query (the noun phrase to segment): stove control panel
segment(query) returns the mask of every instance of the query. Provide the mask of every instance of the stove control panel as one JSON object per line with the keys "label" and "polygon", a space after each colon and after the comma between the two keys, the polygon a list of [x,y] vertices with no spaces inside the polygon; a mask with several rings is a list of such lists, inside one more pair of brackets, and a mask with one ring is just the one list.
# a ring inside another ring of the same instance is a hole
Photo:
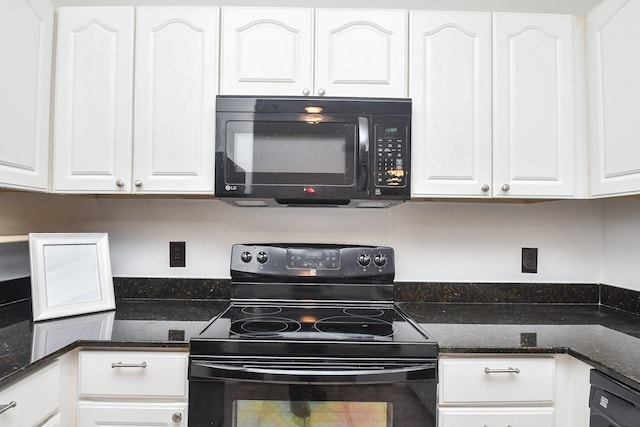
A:
{"label": "stove control panel", "polygon": [[296,277],[324,277],[340,279],[356,279],[384,275],[394,277],[394,250],[389,247],[316,244],[238,244],[233,246],[231,262],[231,273],[233,279],[235,273],[248,273],[267,276]]}

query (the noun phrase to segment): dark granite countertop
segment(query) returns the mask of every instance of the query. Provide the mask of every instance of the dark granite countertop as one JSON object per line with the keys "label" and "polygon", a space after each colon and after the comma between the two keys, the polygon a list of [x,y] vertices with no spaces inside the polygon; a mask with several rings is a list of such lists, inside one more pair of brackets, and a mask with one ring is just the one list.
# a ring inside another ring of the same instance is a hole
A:
{"label": "dark granite countertop", "polygon": [[226,300],[127,300],[117,301],[117,310],[33,323],[32,319],[31,300],[27,300],[0,307],[0,389],[77,346],[102,347],[139,347],[188,348],[190,338],[198,332],[217,314],[230,303]]}
{"label": "dark granite countertop", "polygon": [[640,390],[640,316],[635,314],[595,304],[578,305],[570,304],[463,304],[441,303],[400,303],[401,307],[419,323],[421,327],[439,343],[441,353],[568,353],[636,389]]}
{"label": "dark granite countertop", "polygon": [[[443,303],[400,303],[399,305],[439,342],[441,353],[568,353],[635,388],[640,389],[640,316],[596,304],[465,304]],[[35,323],[31,322],[31,306],[29,300],[0,307],[0,388],[7,385],[77,346],[122,347],[188,348],[189,339],[203,328],[207,322],[229,303],[225,300],[127,300],[117,300],[117,309],[113,311]]]}

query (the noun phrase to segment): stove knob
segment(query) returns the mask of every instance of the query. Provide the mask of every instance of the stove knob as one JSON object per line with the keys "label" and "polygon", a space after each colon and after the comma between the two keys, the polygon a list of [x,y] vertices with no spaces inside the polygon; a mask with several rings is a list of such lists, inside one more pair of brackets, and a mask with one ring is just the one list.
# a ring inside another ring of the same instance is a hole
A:
{"label": "stove knob", "polygon": [[244,252],[243,251],[240,257],[243,262],[247,263],[251,261],[252,257],[251,253],[247,251]]}
{"label": "stove knob", "polygon": [[374,262],[378,267],[382,267],[387,264],[387,259],[385,255],[381,253],[380,254],[376,254],[374,257]]}
{"label": "stove knob", "polygon": [[371,261],[371,259],[370,255],[366,254],[361,254],[358,259],[358,263],[363,267],[365,267],[369,265]]}
{"label": "stove knob", "polygon": [[266,252],[260,252],[257,254],[257,258],[256,258],[259,263],[263,264],[268,261],[268,256]]}

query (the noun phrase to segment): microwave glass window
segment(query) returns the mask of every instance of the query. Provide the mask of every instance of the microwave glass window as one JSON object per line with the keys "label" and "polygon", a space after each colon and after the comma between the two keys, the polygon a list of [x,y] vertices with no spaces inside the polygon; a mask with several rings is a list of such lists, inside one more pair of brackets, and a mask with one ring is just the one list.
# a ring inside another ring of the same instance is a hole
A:
{"label": "microwave glass window", "polygon": [[355,161],[357,157],[356,128],[355,123],[323,123],[311,124],[304,122],[257,122],[231,121],[227,124],[227,173],[228,183],[244,184],[249,183],[253,185],[282,183],[306,185],[353,185],[355,181]]}

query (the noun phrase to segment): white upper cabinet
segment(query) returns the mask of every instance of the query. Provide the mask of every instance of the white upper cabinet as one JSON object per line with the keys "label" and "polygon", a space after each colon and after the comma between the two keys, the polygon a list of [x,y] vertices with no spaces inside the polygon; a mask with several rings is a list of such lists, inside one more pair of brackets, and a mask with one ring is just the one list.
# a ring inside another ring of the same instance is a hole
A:
{"label": "white upper cabinet", "polygon": [[640,192],[640,121],[638,117],[640,94],[640,28],[640,0],[605,0],[587,16],[587,37],[590,104],[591,166],[591,182],[592,194],[597,196],[610,195],[636,194]]}
{"label": "white upper cabinet", "polygon": [[237,8],[229,7],[222,10],[221,69],[221,93],[228,95],[290,95],[404,97],[407,93],[406,77],[407,55],[406,51],[407,37],[406,10],[304,9],[266,8]]}
{"label": "white upper cabinet", "polygon": [[118,192],[127,193],[131,191],[132,151],[132,117],[134,26],[134,7],[78,7],[58,9],[55,114],[54,123],[53,191],[109,193]]}
{"label": "white upper cabinet", "polygon": [[135,110],[134,141],[134,188],[137,193],[169,192],[174,193],[214,193],[215,99],[218,80],[218,9],[210,7],[143,7],[137,9],[136,36]]}
{"label": "white upper cabinet", "polygon": [[221,84],[220,93],[225,94],[253,94],[286,95],[291,94],[302,95],[305,89],[310,90],[313,86],[313,9],[245,8],[222,8],[221,55]]}
{"label": "white upper cabinet", "polygon": [[491,15],[487,13],[455,13],[420,11],[412,11],[410,19],[410,50],[411,54],[410,77],[410,96],[413,102],[412,141],[412,193],[416,196],[439,196],[446,195],[462,197],[489,196],[491,181]]}
{"label": "white upper cabinet", "polygon": [[412,129],[412,196],[417,197],[490,197],[553,198],[574,197],[575,167],[576,85],[574,38],[574,18],[564,15],[457,13],[414,11],[411,15],[410,53],[410,96],[413,100],[414,113]]}
{"label": "white upper cabinet", "polygon": [[44,191],[48,189],[49,169],[50,95],[54,8],[50,0],[1,0],[0,5],[0,50],[3,59],[0,68],[0,187]]}
{"label": "white upper cabinet", "polygon": [[217,81],[217,48],[218,8],[210,7],[75,7],[59,9],[54,146],[54,191],[88,193],[213,193],[215,100]]}
{"label": "white upper cabinet", "polygon": [[407,16],[405,10],[380,10],[320,9],[316,11],[315,76],[315,95],[344,96],[391,97],[404,97],[407,93],[406,75],[407,61]]}
{"label": "white upper cabinet", "polygon": [[575,161],[575,132],[576,120],[575,93],[573,17],[565,15],[509,14],[494,14],[493,53],[493,184],[493,195],[501,197],[572,197],[574,193]]}

